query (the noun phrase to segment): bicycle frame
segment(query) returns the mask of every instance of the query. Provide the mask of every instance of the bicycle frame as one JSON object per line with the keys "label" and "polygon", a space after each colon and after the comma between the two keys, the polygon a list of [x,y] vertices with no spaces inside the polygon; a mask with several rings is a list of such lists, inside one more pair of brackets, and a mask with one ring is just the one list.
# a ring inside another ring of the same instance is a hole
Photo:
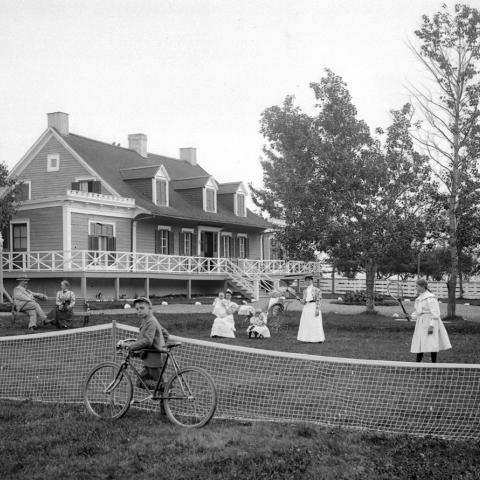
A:
{"label": "bicycle frame", "polygon": [[[149,394],[143,399],[138,402],[142,402],[150,399],[153,400],[162,400],[166,398],[173,399],[180,399],[185,397],[164,395],[164,391],[161,395],[157,395],[159,388],[162,383],[163,375],[165,372],[170,359],[171,359],[171,363],[174,370],[174,374],[179,375],[180,367],[171,351],[160,352],[166,355],[166,358],[160,373],[159,378],[153,390],[146,384],[138,371],[130,360],[131,356],[129,351],[119,367],[119,368],[113,381],[109,384],[105,390],[105,393],[110,393],[117,386],[123,371],[127,370],[129,366]],[[188,385],[180,375],[179,378],[183,394],[188,398],[192,398],[193,396]]]}

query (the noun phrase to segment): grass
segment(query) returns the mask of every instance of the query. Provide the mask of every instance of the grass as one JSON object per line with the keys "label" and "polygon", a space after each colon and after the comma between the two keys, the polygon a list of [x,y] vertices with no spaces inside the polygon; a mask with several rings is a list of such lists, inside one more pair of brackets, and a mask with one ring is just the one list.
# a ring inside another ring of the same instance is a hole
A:
{"label": "grass", "polygon": [[[171,425],[157,413],[130,410],[124,418],[115,422],[100,422],[87,415],[82,406],[25,402],[1,401],[0,409],[0,479],[30,479],[57,478],[68,479],[125,478],[133,475],[137,478],[202,479],[422,479],[426,478],[480,479],[480,441],[446,441],[436,438],[381,434],[302,424],[236,422],[216,420],[202,430],[196,431],[181,430]],[[345,357],[412,361],[414,356],[408,352],[414,325],[381,316],[328,314],[323,317],[327,341],[324,345],[298,343],[296,339],[300,312],[287,312],[281,330],[268,340],[249,340],[245,333],[246,324],[237,319],[237,338],[217,342],[276,350]],[[446,325],[454,348],[440,354],[440,361],[460,363],[479,363],[480,324],[460,320]],[[161,322],[172,334],[208,340],[213,316],[209,314],[166,314],[159,316]],[[38,364],[49,376],[54,390],[64,388],[58,378],[61,359],[43,359],[44,352],[33,352],[22,364]],[[236,396],[257,391],[257,384],[247,376],[244,384],[218,385],[222,396],[234,386]],[[11,326],[8,319],[1,319],[0,335],[25,334],[24,325]],[[137,326],[138,322],[134,315],[127,315],[117,320]],[[105,323],[112,317],[92,316],[91,324]],[[291,394],[279,386],[279,391],[285,400]],[[337,378],[341,380],[341,373],[332,372]],[[7,388],[3,381],[0,388]]]}
{"label": "grass", "polygon": [[455,442],[407,436],[380,435],[375,433],[355,432],[305,425],[216,421],[201,430],[189,431],[175,428],[159,415],[131,411],[123,419],[112,422],[98,421],[87,415],[82,407],[24,402],[3,401],[0,412],[0,477],[4,480],[29,480],[51,478],[79,480],[132,478],[143,479],[282,479],[367,480],[386,479],[480,479],[480,444],[476,442]]}

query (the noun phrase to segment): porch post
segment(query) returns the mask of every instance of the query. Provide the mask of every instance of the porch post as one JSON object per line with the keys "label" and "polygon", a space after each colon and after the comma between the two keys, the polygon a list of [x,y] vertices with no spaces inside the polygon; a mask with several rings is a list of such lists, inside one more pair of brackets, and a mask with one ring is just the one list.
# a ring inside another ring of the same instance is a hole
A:
{"label": "porch post", "polygon": [[3,273],[3,244],[4,240],[1,231],[0,233],[0,303],[4,303],[4,292]]}
{"label": "porch post", "polygon": [[148,277],[145,278],[144,287],[146,299],[150,297],[150,278]]}
{"label": "porch post", "polygon": [[81,292],[82,296],[86,301],[87,297],[87,280],[86,276],[82,276],[81,279]]}
{"label": "porch post", "polygon": [[115,300],[119,300],[120,298],[120,277],[116,277],[115,280],[115,287],[114,285],[115,291]]}
{"label": "porch post", "polygon": [[191,296],[192,292],[191,283],[191,279],[188,279],[187,282],[187,299],[189,299],[189,300],[193,297]]}

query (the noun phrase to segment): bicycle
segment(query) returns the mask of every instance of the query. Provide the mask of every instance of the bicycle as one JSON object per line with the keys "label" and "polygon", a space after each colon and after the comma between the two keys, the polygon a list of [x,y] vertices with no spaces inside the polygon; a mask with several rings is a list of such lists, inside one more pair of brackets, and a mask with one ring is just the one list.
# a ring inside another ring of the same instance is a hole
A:
{"label": "bicycle", "polygon": [[[119,364],[112,362],[104,362],[94,367],[88,375],[84,390],[84,401],[88,411],[97,417],[105,419],[114,419],[121,418],[128,410],[132,404],[137,405],[149,400],[162,402],[165,413],[171,422],[179,426],[191,428],[198,428],[207,424],[214,415],[217,404],[217,393],[213,379],[204,369],[194,366],[180,367],[172,352],[173,348],[180,346],[182,342],[169,342],[160,350],[142,350],[138,352],[150,353],[167,356],[162,367],[160,376],[153,389],[141,377],[131,360],[138,353],[128,350],[128,343],[136,339],[126,339],[123,346],[117,345],[117,352],[124,355],[123,361]],[[146,391],[146,395],[143,399],[132,401],[134,389],[131,377],[128,371],[128,366],[137,377]],[[174,372],[165,383],[161,382],[168,363],[172,365]]]}

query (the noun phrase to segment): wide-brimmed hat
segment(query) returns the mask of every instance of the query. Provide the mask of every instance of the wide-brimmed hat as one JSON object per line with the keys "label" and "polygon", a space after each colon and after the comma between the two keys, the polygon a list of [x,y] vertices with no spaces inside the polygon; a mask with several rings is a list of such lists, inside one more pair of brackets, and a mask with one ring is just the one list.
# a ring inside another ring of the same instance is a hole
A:
{"label": "wide-brimmed hat", "polygon": [[27,281],[31,279],[25,274],[20,274],[18,278],[16,278],[16,281],[24,281],[26,280]]}

